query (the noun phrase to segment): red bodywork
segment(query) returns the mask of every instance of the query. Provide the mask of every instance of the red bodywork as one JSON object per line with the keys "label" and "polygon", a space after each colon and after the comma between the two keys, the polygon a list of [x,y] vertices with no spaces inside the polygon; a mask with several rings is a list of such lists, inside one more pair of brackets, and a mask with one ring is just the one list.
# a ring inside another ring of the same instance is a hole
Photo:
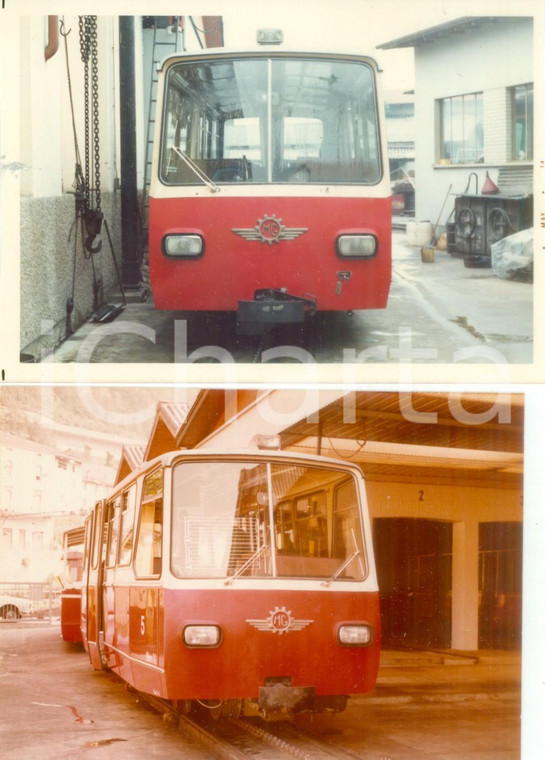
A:
{"label": "red bodywork", "polygon": [[81,590],[77,588],[68,588],[63,590],[61,597],[61,614],[60,618],[62,639],[67,642],[81,643],[83,639],[80,626],[81,622]]}
{"label": "red bodywork", "polygon": [[[240,300],[253,300],[257,288],[285,288],[290,295],[315,297],[317,311],[343,311],[386,307],[391,277],[391,198],[333,197],[302,197],[279,196],[223,197],[203,192],[203,197],[150,199],[150,226],[149,249],[150,277],[156,308],[172,310],[221,310],[236,311]],[[270,243],[257,240],[248,241],[233,232],[233,228],[254,229],[262,218],[274,216],[287,228],[309,228],[296,239]],[[169,233],[197,233],[204,238],[205,254],[194,260],[166,258],[162,251],[162,238]],[[371,259],[340,259],[334,242],[340,233],[372,233],[378,239],[378,253]]]}
{"label": "red bodywork", "polygon": [[[314,687],[317,696],[366,693],[374,689],[379,663],[380,614],[377,592],[302,591],[281,589],[261,590],[231,589],[174,590],[155,587],[116,588],[114,608],[105,625],[105,640],[109,666],[138,690],[169,699],[219,699],[256,698],[267,677],[290,677],[293,687]],[[183,628],[190,624],[215,624],[222,629],[221,645],[214,649],[190,649],[182,641]],[[301,630],[292,630],[282,633],[256,629],[248,620],[266,620],[277,607],[289,611],[293,619],[313,621]],[[337,633],[340,623],[363,623],[372,625],[374,636],[371,646],[349,647],[338,644]]]}

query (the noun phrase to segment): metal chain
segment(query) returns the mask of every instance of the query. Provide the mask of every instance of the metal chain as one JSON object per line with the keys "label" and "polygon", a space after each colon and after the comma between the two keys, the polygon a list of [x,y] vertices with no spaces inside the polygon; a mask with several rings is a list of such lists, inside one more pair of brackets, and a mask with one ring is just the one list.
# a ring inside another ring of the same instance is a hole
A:
{"label": "metal chain", "polygon": [[90,32],[91,60],[92,88],[93,124],[94,156],[94,175],[95,197],[95,207],[97,212],[101,212],[100,166],[100,149],[99,138],[100,134],[99,125],[98,73],[98,59],[97,16],[89,16]]}
{"label": "metal chain", "polygon": [[[86,201],[90,206],[91,198],[91,185],[94,189],[94,206],[99,214],[101,209],[100,168],[100,135],[99,112],[98,83],[98,49],[97,16],[79,16],[80,47],[81,58],[84,64],[84,89],[85,153]],[[91,137],[92,135],[94,160],[91,168]],[[93,171],[93,182],[91,182],[91,171]],[[92,126],[91,123],[91,108],[92,110]]]}
{"label": "metal chain", "polygon": [[[83,195],[83,208],[82,212],[87,233],[85,244],[86,251],[91,254],[98,253],[101,249],[102,244],[99,238],[103,219],[101,208],[100,177],[100,143],[98,85],[98,63],[97,16],[79,16],[80,47],[81,57],[84,64],[84,98],[85,120],[85,179]],[[91,166],[91,138],[93,142],[93,166]],[[91,108],[92,110],[92,125],[91,122]]]}
{"label": "metal chain", "polygon": [[90,201],[89,176],[90,166],[89,116],[89,46],[87,18],[83,16],[79,16],[79,30],[81,59],[84,64],[84,130],[85,152],[85,184],[84,195],[87,208]]}

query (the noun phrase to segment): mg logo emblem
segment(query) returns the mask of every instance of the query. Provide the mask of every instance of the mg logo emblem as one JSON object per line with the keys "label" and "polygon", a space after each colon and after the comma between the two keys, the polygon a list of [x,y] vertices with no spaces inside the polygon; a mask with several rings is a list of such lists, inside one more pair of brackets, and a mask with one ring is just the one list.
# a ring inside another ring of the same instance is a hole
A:
{"label": "mg logo emblem", "polygon": [[270,217],[266,217],[258,221],[258,229],[260,234],[264,241],[271,243],[278,239],[281,234],[283,227],[280,220],[278,220],[274,216]]}
{"label": "mg logo emblem", "polygon": [[271,616],[271,624],[274,630],[279,632],[283,632],[290,628],[290,613],[286,612],[284,608],[276,610]]}
{"label": "mg logo emblem", "polygon": [[277,607],[270,611],[268,619],[246,619],[247,623],[258,630],[264,632],[269,632],[281,635],[293,631],[298,631],[303,629],[315,621],[308,619],[296,619],[292,616],[292,612],[283,607]]}
{"label": "mg logo emblem", "polygon": [[293,240],[309,230],[306,228],[289,228],[284,225],[281,219],[272,214],[259,219],[255,227],[251,228],[233,228],[231,231],[249,241],[257,241],[270,245],[285,240]]}

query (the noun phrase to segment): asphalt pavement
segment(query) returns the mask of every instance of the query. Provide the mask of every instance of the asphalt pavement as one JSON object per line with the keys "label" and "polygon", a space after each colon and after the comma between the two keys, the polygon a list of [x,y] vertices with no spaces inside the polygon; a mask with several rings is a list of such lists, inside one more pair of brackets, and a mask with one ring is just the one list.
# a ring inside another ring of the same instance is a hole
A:
{"label": "asphalt pavement", "polygon": [[[336,737],[348,748],[362,752],[361,757],[397,760],[428,758],[451,760],[516,760],[520,755],[520,686],[521,660],[519,652],[476,652],[472,653],[383,651],[376,691],[371,695],[352,698],[345,714],[310,718],[314,729]],[[94,759],[141,760],[153,757],[200,760],[211,755],[169,725],[110,673],[94,671],[81,647],[61,642],[59,624],[1,623],[0,628],[0,748],[3,756],[23,760]],[[434,753],[430,740],[441,735],[443,750]],[[483,734],[488,737],[486,753],[480,751]],[[410,724],[412,739],[405,736]]]}

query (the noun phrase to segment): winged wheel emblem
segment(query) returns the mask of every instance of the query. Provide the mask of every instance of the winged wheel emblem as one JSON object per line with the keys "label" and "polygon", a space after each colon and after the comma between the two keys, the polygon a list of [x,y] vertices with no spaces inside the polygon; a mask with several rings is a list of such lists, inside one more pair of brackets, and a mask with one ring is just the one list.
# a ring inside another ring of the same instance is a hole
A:
{"label": "winged wheel emblem", "polygon": [[293,617],[291,610],[286,610],[286,607],[277,607],[270,611],[268,619],[246,619],[247,623],[260,631],[276,633],[280,635],[293,631],[300,631],[315,621],[308,619],[302,619],[298,620]]}
{"label": "winged wheel emblem", "polygon": [[270,245],[285,240],[293,240],[309,230],[306,228],[289,228],[284,225],[281,218],[277,218],[275,214],[269,215],[265,215],[259,220],[254,228],[233,228],[231,231],[249,241],[257,241]]}

